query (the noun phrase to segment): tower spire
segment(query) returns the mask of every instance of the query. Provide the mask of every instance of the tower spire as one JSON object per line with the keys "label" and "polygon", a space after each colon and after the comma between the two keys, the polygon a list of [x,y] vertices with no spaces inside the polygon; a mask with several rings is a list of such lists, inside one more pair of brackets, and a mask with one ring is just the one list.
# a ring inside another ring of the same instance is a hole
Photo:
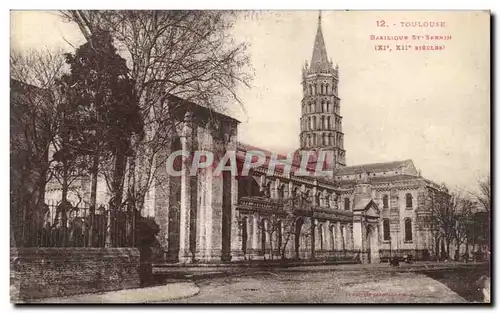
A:
{"label": "tower spire", "polygon": [[323,12],[319,11],[318,18],[318,24],[317,31],[315,39],[311,61],[311,67],[313,68],[328,69],[328,58],[325,44],[322,31],[322,13]]}

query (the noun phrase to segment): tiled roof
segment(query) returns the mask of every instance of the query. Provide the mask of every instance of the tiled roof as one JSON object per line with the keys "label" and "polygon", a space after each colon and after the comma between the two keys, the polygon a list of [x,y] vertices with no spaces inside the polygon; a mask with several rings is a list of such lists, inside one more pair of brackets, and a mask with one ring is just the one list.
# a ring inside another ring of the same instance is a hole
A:
{"label": "tiled roof", "polygon": [[409,175],[394,175],[392,176],[380,176],[370,177],[370,181],[374,183],[381,182],[394,181],[407,180],[419,178],[421,177]]}
{"label": "tiled roof", "polygon": [[361,172],[371,172],[369,173],[386,172],[396,170],[403,166],[407,165],[412,160],[404,160],[402,161],[396,161],[381,163],[364,164],[344,167],[338,169],[337,175],[350,175],[355,174]]}

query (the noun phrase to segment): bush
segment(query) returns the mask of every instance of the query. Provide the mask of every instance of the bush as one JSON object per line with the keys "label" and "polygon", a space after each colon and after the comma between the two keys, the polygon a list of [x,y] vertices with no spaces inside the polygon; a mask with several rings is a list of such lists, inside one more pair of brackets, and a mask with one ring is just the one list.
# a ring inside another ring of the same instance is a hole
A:
{"label": "bush", "polygon": [[136,246],[140,252],[140,259],[139,274],[142,286],[151,285],[153,276],[152,269],[152,263],[154,259],[154,251],[160,245],[156,237],[160,230],[159,226],[152,217],[144,217],[140,215],[140,213],[136,212],[135,230],[136,240]]}

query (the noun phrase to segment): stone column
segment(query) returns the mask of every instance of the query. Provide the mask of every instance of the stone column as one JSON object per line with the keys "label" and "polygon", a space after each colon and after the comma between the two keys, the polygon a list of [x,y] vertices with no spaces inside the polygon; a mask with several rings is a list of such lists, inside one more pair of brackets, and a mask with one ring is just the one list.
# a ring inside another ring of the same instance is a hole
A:
{"label": "stone column", "polygon": [[379,245],[380,241],[379,234],[380,234],[379,229],[379,225],[377,224],[374,228],[373,232],[373,237],[374,241],[371,248],[371,263],[380,263],[379,250]]}
{"label": "stone column", "polygon": [[[207,246],[211,239],[211,233],[209,233],[209,229],[211,229],[211,220],[212,196],[212,169],[201,169],[198,174],[199,186],[200,203],[197,210],[197,243],[196,241],[197,249],[197,257],[206,261],[208,261],[210,256],[209,251],[210,247]],[[198,134],[201,147],[202,150],[211,151],[213,143],[210,133],[205,129],[199,128]]]}
{"label": "stone column", "polygon": [[[213,229],[213,219],[214,197],[214,180],[213,173],[210,169],[207,172],[207,183],[206,187],[207,189],[206,194],[207,198],[206,202],[204,224],[205,231],[205,235],[204,242],[205,242],[204,249],[205,258],[210,261],[212,257],[212,249],[213,235],[212,237]],[[215,194],[215,198],[218,196]]]}
{"label": "stone column", "polygon": [[[181,187],[181,197],[180,220],[179,238],[180,242],[179,249],[179,261],[185,263],[190,262],[191,258],[191,253],[189,247],[190,223],[191,187],[189,180],[189,165],[184,161],[182,164]],[[185,125],[184,134],[181,138],[182,152],[190,152],[190,144],[188,141],[190,137],[189,134],[189,127]]]}
{"label": "stone column", "polygon": [[203,168],[198,175],[198,177],[202,182],[200,190],[200,196],[201,200],[198,208],[197,219],[197,239],[196,244],[197,256],[202,259],[205,257],[205,249],[206,227],[206,217],[205,213],[208,206],[209,208],[209,203],[207,203],[207,190],[208,180],[207,171]]}
{"label": "stone column", "polygon": [[[319,203],[316,202],[317,196],[317,188],[315,185],[312,189],[312,200],[313,206],[319,206]],[[319,200],[319,197],[318,198]]]}
{"label": "stone column", "polygon": [[353,224],[350,224],[349,227],[349,232],[350,244],[349,249],[350,251],[354,250],[354,237],[353,228]]}
{"label": "stone column", "polygon": [[259,233],[258,222],[259,224],[259,217],[257,213],[254,213],[251,217],[251,226],[252,224],[251,231],[251,258],[254,259],[258,259],[259,257],[259,246],[260,241],[258,237]]}
{"label": "stone column", "polygon": [[342,251],[342,241],[341,226],[339,221],[337,221],[335,225],[335,250],[338,251]]}
{"label": "stone column", "polygon": [[316,249],[318,237],[317,234],[317,228],[318,224],[316,219],[312,218],[311,217],[310,224],[310,230],[311,236],[310,241],[311,245],[310,247],[311,255],[311,259],[315,259],[316,257]]}
{"label": "stone column", "polygon": [[351,240],[350,233],[350,229],[349,224],[344,224],[344,236],[345,246],[345,250],[348,251],[350,250]]}
{"label": "stone column", "polygon": [[323,230],[325,242],[325,244],[324,248],[328,251],[328,255],[330,255],[330,252],[332,249],[331,237],[330,232],[330,221],[328,220],[324,223],[323,228]]}
{"label": "stone column", "polygon": [[231,177],[231,189],[232,187],[231,200],[232,203],[231,208],[231,244],[230,242],[231,250],[231,260],[239,260],[244,259],[242,248],[242,230],[239,223],[237,214],[239,214],[236,209],[238,198],[237,192],[238,188],[238,182],[235,177]]}

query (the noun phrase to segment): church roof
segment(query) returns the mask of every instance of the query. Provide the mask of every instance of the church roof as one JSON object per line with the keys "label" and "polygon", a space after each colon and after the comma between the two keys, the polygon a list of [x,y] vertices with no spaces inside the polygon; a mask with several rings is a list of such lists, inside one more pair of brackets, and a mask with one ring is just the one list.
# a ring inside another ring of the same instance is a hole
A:
{"label": "church roof", "polygon": [[342,167],[338,169],[337,175],[350,175],[362,172],[376,173],[377,172],[387,172],[399,169],[399,168],[404,167],[410,164],[413,161],[409,159],[408,160],[379,163],[365,164],[350,166]]}
{"label": "church roof", "polygon": [[328,57],[326,48],[322,31],[321,20],[321,12],[318,18],[318,26],[314,44],[313,52],[310,65],[312,69],[320,68],[321,69],[328,69],[330,64],[328,60]]}

